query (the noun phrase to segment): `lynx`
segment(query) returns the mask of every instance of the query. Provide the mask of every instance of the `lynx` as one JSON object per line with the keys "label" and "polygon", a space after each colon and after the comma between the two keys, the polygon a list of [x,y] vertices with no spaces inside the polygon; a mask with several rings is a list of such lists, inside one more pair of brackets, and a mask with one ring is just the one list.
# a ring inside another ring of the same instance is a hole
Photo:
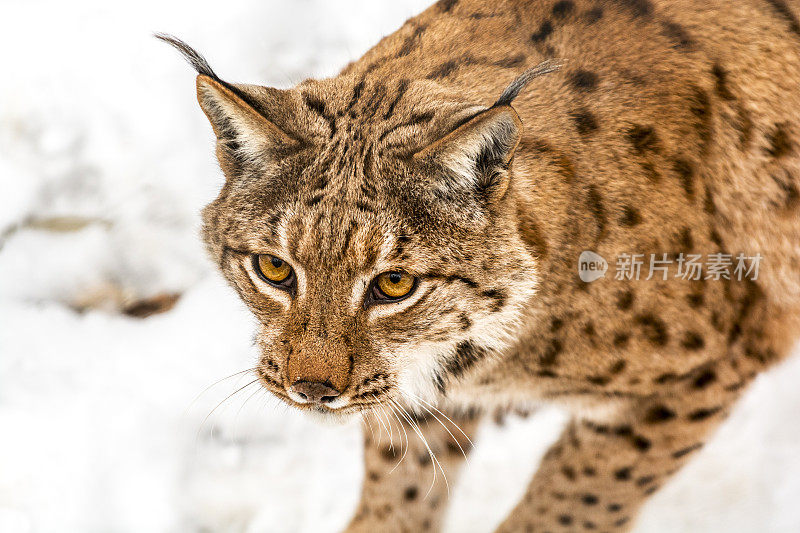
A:
{"label": "lynx", "polygon": [[[442,471],[452,484],[482,414],[498,409],[524,409],[544,403],[560,405],[573,416],[564,433],[545,456],[522,498],[498,531],[624,531],[632,528],[641,505],[700,449],[756,375],[788,355],[800,326],[800,2],[792,0],[442,0],[412,19],[334,77],[303,82],[288,90],[223,82],[199,54],[172,36],[159,36],[179,49],[197,70],[197,97],[217,136],[217,156],[226,179],[220,194],[203,212],[203,239],[220,270],[259,320],[257,378],[272,393],[293,407],[328,418],[363,417],[365,425],[394,424],[393,439],[380,441],[365,430],[365,476],[360,503],[347,531],[420,531],[440,529],[447,497]],[[580,256],[591,251],[593,280],[584,281]]]}

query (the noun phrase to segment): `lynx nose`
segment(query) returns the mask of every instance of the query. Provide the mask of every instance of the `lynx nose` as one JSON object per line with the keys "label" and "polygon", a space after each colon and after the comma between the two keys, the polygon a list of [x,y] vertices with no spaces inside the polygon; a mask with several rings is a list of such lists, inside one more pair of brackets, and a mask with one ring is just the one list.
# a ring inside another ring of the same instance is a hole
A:
{"label": "lynx nose", "polygon": [[291,387],[291,391],[298,395],[303,400],[309,403],[318,404],[323,404],[331,402],[338,397],[341,393],[327,383],[308,381],[296,381]]}

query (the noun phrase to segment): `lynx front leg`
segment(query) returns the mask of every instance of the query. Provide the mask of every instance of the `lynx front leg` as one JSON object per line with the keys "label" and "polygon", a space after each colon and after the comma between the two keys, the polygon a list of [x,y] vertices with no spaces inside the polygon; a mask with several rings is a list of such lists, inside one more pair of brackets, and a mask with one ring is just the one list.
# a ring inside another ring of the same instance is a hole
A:
{"label": "lynx front leg", "polygon": [[720,423],[743,383],[740,377],[733,375],[727,380],[713,370],[705,370],[690,377],[673,378],[679,381],[664,395],[657,399],[639,400],[623,409],[610,420],[577,419],[572,421],[560,439],[546,454],[524,497],[499,528],[500,532],[626,531],[631,528],[641,504],[652,494],[701,447],[712,429]]}
{"label": "lynx front leg", "polygon": [[478,416],[437,415],[413,418],[413,423],[424,437],[425,442],[420,438],[412,425],[401,416],[399,421],[393,418],[391,429],[386,417],[373,416],[364,424],[365,446],[365,471],[361,499],[347,532],[410,532],[439,530],[447,504],[448,484],[452,487],[458,475],[459,469],[471,447],[470,441],[478,424]]}

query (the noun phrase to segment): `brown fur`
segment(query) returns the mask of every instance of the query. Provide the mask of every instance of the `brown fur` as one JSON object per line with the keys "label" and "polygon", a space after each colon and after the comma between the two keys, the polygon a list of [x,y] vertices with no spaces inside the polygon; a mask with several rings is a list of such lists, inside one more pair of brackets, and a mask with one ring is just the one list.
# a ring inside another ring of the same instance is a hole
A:
{"label": "brown fur", "polygon": [[[800,300],[800,2],[773,0],[546,0],[443,0],[402,26],[333,79],[306,81],[288,91],[223,83],[208,67],[198,79],[198,97],[219,138],[218,153],[227,181],[219,197],[204,212],[204,238],[227,278],[258,317],[263,356],[258,373],[267,388],[291,404],[329,414],[365,412],[378,404],[409,413],[396,419],[410,432],[428,405],[464,418],[468,409],[556,402],[574,411],[574,421],[544,459],[525,496],[501,526],[500,531],[628,530],[641,504],[699,449],[756,374],[785,356],[797,335]],[[438,527],[444,503],[440,484],[428,504],[420,503],[429,471],[418,441],[396,444],[412,454],[395,473],[371,437],[366,440],[367,480],[351,531],[415,531]],[[612,259],[622,253],[759,253],[764,257],[758,281],[617,281],[611,276],[587,285],[577,278],[577,258],[586,249]],[[416,293],[402,303],[367,306],[362,296],[377,273],[400,268],[420,278]],[[295,297],[258,282],[248,261],[252,253],[269,253],[287,260],[299,274]],[[527,68],[554,57],[566,60],[562,70],[535,80],[509,105],[491,107],[510,82]],[[286,391],[297,380],[325,382],[344,393],[336,408],[298,404]],[[428,429],[430,446],[445,454],[449,433]],[[443,469],[457,469],[456,455],[443,462]]]}

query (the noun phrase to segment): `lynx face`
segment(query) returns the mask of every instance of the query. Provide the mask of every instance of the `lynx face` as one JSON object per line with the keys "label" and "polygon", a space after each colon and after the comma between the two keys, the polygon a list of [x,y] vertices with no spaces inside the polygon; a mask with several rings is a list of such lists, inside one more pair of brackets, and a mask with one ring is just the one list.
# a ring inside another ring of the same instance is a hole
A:
{"label": "lynx face", "polygon": [[218,137],[217,154],[227,180],[218,198],[204,210],[204,238],[223,273],[260,321],[257,341],[262,353],[257,372],[265,387],[291,405],[323,413],[350,414],[377,402],[403,398],[409,405],[431,397],[481,359],[504,347],[523,306],[536,290],[535,261],[519,237],[513,200],[511,160],[520,135],[520,120],[508,104],[527,79],[510,88],[498,104],[488,109],[442,94],[434,83],[400,81],[374,85],[348,78],[305,83],[289,91],[228,84],[218,79],[197,54],[173,40],[198,65],[198,98]]}

